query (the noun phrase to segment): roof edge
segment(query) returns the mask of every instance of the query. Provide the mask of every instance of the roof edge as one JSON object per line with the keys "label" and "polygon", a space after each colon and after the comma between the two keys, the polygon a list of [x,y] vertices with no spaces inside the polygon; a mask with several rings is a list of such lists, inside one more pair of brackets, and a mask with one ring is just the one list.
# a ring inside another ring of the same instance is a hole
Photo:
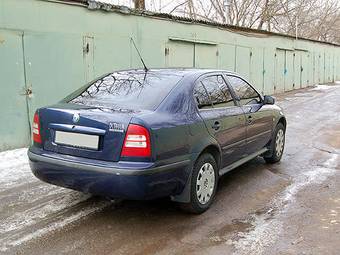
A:
{"label": "roof edge", "polygon": [[79,5],[85,7],[90,10],[98,10],[110,12],[114,12],[126,15],[145,16],[143,17],[157,18],[177,22],[183,22],[191,24],[206,25],[223,29],[230,30],[233,32],[243,32],[271,36],[278,36],[287,38],[313,42],[325,44],[337,47],[340,47],[340,44],[312,39],[303,37],[296,37],[291,35],[275,32],[264,30],[257,29],[238,26],[216,22],[208,21],[200,19],[191,19],[191,18],[173,15],[166,13],[161,13],[153,12],[146,10],[139,10],[130,8],[126,6],[115,5],[98,1],[92,0],[44,0],[46,1],[66,4]]}

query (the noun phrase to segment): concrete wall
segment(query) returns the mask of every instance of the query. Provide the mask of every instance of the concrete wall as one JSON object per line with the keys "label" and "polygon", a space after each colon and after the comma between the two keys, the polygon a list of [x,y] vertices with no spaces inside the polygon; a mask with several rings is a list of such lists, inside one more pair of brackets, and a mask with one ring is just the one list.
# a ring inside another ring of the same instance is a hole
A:
{"label": "concrete wall", "polygon": [[[340,48],[332,45],[280,36],[238,31],[207,25],[179,22],[153,17],[147,17],[94,10],[90,10],[85,7],[38,0],[0,0],[0,84],[1,88],[0,101],[1,120],[0,133],[0,150],[28,145],[30,137],[30,122],[37,107],[54,103],[85,83],[104,73],[117,69],[141,67],[141,63],[131,42],[132,37],[149,67],[206,67],[226,69],[241,73],[264,94],[273,94],[300,88],[319,83],[331,82],[340,78]],[[26,95],[27,90],[32,91],[31,95]]]}

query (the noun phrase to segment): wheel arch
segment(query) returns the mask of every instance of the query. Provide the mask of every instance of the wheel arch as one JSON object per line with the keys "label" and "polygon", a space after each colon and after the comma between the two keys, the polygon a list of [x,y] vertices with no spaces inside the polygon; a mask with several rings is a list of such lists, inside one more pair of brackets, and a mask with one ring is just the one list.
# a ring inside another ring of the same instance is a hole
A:
{"label": "wheel arch", "polygon": [[216,162],[218,169],[219,170],[221,166],[222,157],[221,156],[221,151],[220,147],[215,144],[211,144],[207,146],[206,146],[197,157],[195,161],[197,161],[198,158],[205,153],[207,153],[211,154],[214,158]]}
{"label": "wheel arch", "polygon": [[287,122],[285,116],[281,115],[282,116],[279,116],[275,126],[273,127],[272,136],[270,140],[267,144],[266,146],[269,150],[264,154],[265,156],[269,157],[273,154],[272,153],[270,149],[271,148],[274,146],[274,138],[273,136],[275,135],[275,131],[278,124],[282,124],[284,128],[284,131],[286,131]]}
{"label": "wheel arch", "polygon": [[222,153],[220,148],[218,144],[213,142],[203,146],[200,152],[196,154],[196,156],[192,158],[192,162],[191,167],[188,178],[187,177],[187,182],[184,189],[181,194],[175,196],[171,196],[171,199],[176,202],[180,202],[185,203],[190,202],[190,194],[191,184],[192,170],[195,163],[198,159],[199,157],[205,153],[207,153],[211,154],[214,158],[216,162],[218,168],[217,171],[220,169],[222,161]]}
{"label": "wheel arch", "polygon": [[284,127],[286,131],[287,122],[285,117],[283,116],[281,116],[278,121],[277,124],[277,126],[280,122]]}

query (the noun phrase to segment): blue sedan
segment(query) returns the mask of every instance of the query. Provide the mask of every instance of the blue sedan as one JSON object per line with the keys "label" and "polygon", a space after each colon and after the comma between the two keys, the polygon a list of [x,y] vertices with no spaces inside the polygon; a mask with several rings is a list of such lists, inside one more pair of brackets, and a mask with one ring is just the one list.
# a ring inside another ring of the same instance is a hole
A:
{"label": "blue sedan", "polygon": [[144,200],[170,196],[172,200],[180,202],[183,208],[194,213],[201,213],[207,210],[213,201],[220,176],[242,164],[258,156],[262,156],[269,163],[278,162],[282,157],[285,141],[286,118],[271,96],[263,96],[250,84],[238,74],[221,70],[193,69],[154,69],[148,70],[138,69],[112,72],[82,87],[55,105],[44,107],[37,110],[34,116],[32,131],[33,143],[28,152],[32,171],[39,179],[52,184],[93,194],[117,198]]}

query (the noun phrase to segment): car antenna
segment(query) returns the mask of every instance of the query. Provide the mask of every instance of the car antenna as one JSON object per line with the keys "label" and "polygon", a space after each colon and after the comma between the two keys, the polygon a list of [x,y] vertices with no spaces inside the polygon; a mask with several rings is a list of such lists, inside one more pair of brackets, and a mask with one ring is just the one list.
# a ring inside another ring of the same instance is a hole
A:
{"label": "car antenna", "polygon": [[143,65],[145,71],[146,71],[147,73],[148,69],[139,51],[132,37],[130,38],[136,50]]}

